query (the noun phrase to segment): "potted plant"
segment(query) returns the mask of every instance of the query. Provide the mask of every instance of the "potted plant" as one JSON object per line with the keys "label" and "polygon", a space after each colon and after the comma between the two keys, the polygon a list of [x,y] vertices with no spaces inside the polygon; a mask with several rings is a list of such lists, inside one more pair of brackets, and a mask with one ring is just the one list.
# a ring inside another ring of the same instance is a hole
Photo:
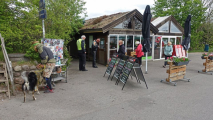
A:
{"label": "potted plant", "polygon": [[189,59],[184,57],[180,58],[176,57],[173,57],[173,64],[177,66],[186,65],[188,64],[190,60]]}
{"label": "potted plant", "polygon": [[212,53],[208,55],[208,59],[213,60],[213,54]]}
{"label": "potted plant", "polygon": [[203,59],[204,59],[206,58],[204,57],[209,55],[209,53],[203,53],[201,57]]}
{"label": "potted plant", "polygon": [[174,62],[172,63],[176,66],[187,65],[188,64],[190,60],[189,59],[184,57],[180,58],[176,57],[169,57],[171,58],[167,58],[166,62],[168,63],[169,62]]}

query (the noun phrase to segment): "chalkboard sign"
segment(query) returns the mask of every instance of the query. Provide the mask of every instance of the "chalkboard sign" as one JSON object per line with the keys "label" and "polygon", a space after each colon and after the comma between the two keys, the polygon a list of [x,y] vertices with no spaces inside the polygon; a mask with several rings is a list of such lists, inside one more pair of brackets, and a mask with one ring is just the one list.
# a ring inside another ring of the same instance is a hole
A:
{"label": "chalkboard sign", "polygon": [[125,63],[125,61],[124,60],[120,60],[118,63],[118,64],[114,73],[111,79],[112,80],[114,76],[116,79],[119,79],[120,76],[124,67]]}
{"label": "chalkboard sign", "polygon": [[130,74],[134,64],[129,62],[127,62],[125,68],[124,66],[123,72],[120,78],[120,81],[124,83],[125,84],[129,76],[129,74]]}
{"label": "chalkboard sign", "polygon": [[107,68],[106,73],[110,75],[113,69],[116,62],[116,58],[112,58]]}
{"label": "chalkboard sign", "polygon": [[114,67],[117,60],[116,58],[112,58],[111,61],[110,61],[108,66],[105,72],[104,77],[106,73],[107,74],[109,75],[108,80],[110,76]]}
{"label": "chalkboard sign", "polygon": [[145,83],[148,90],[148,87],[145,80],[142,70],[138,63],[135,63],[133,68],[131,72],[131,75],[137,79],[140,84],[140,80],[144,82],[145,82]]}

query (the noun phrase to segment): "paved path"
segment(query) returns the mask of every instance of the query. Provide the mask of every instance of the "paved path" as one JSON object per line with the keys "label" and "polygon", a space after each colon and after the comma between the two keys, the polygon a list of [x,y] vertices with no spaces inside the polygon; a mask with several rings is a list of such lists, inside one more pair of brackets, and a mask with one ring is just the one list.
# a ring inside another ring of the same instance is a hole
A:
{"label": "paved path", "polygon": [[[213,95],[212,91],[213,89],[213,75],[201,74],[196,71],[203,69],[202,63],[205,61],[200,59],[201,53],[191,53],[190,56],[191,61],[187,67],[187,72],[186,77],[191,79],[191,82],[181,81],[177,81],[177,86],[173,86],[172,84],[161,83],[160,80],[167,78],[166,69],[162,67],[164,61],[148,61],[148,72],[145,76],[149,89],[146,89],[145,84],[137,84],[136,80],[129,79],[123,91],[121,90],[122,86],[121,82],[118,86],[115,85],[115,80],[111,81],[107,81],[107,77],[103,77],[106,67],[98,64],[99,69],[91,68],[91,62],[87,62],[87,69],[90,71],[84,72],[78,71],[78,61],[73,61],[69,71],[69,79],[67,84],[63,81],[56,83],[55,93],[36,95],[37,101],[32,101],[31,95],[27,95],[27,102],[22,104],[23,98],[22,94],[11,98],[11,100],[6,100],[0,103],[0,120],[13,120],[17,119],[30,120],[211,120],[213,117]],[[143,70],[145,70],[145,62],[143,62]]]}

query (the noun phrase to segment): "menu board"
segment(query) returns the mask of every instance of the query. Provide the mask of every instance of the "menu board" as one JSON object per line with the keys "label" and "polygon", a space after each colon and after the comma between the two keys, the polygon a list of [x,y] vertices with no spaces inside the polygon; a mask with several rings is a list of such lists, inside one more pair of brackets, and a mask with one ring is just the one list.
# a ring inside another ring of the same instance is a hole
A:
{"label": "menu board", "polygon": [[120,76],[124,67],[125,63],[125,61],[124,60],[120,60],[117,66],[113,76],[118,79]]}
{"label": "menu board", "polygon": [[127,62],[125,68],[124,66],[123,72],[120,78],[120,81],[124,83],[125,84],[129,76],[129,74],[130,74],[134,64],[130,62]]}
{"label": "menu board", "polygon": [[111,75],[111,73],[113,69],[116,62],[116,58],[112,58],[111,61],[110,61],[106,71],[107,74]]}
{"label": "menu board", "polygon": [[63,59],[63,50],[64,40],[60,39],[45,39],[47,38],[43,39],[42,38],[41,42],[43,45],[49,48],[50,48],[53,53],[54,57],[60,57],[60,59]]}

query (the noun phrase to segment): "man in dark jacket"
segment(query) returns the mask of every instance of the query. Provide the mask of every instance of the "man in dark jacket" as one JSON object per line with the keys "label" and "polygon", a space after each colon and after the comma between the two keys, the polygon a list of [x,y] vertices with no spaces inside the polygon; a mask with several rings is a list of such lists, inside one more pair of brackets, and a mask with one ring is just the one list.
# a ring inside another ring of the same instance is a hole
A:
{"label": "man in dark jacket", "polygon": [[96,55],[98,47],[99,47],[98,44],[100,42],[100,38],[97,38],[97,39],[93,41],[92,47],[93,61],[93,68],[98,68],[96,65]]}
{"label": "man in dark jacket", "polygon": [[83,35],[82,34],[81,39],[77,40],[77,43],[76,41],[79,56],[79,71],[89,71],[85,69],[86,61],[86,49],[85,45],[86,47],[85,41],[86,37],[87,36]]}
{"label": "man in dark jacket", "polygon": [[118,56],[120,59],[124,59],[123,58],[125,55],[125,47],[122,40],[119,40],[119,45]]}
{"label": "man in dark jacket", "polygon": [[51,77],[50,77],[52,73],[53,68],[54,69],[56,61],[55,60],[54,55],[53,57],[53,52],[48,48],[44,46],[37,41],[35,41],[34,43],[33,41],[33,46],[35,51],[39,53],[39,57],[41,58],[41,64],[37,65],[37,68],[40,69],[40,68],[44,68],[43,72],[43,76],[46,81],[47,85],[47,90],[43,91],[46,93],[53,93],[53,91],[51,85]]}

